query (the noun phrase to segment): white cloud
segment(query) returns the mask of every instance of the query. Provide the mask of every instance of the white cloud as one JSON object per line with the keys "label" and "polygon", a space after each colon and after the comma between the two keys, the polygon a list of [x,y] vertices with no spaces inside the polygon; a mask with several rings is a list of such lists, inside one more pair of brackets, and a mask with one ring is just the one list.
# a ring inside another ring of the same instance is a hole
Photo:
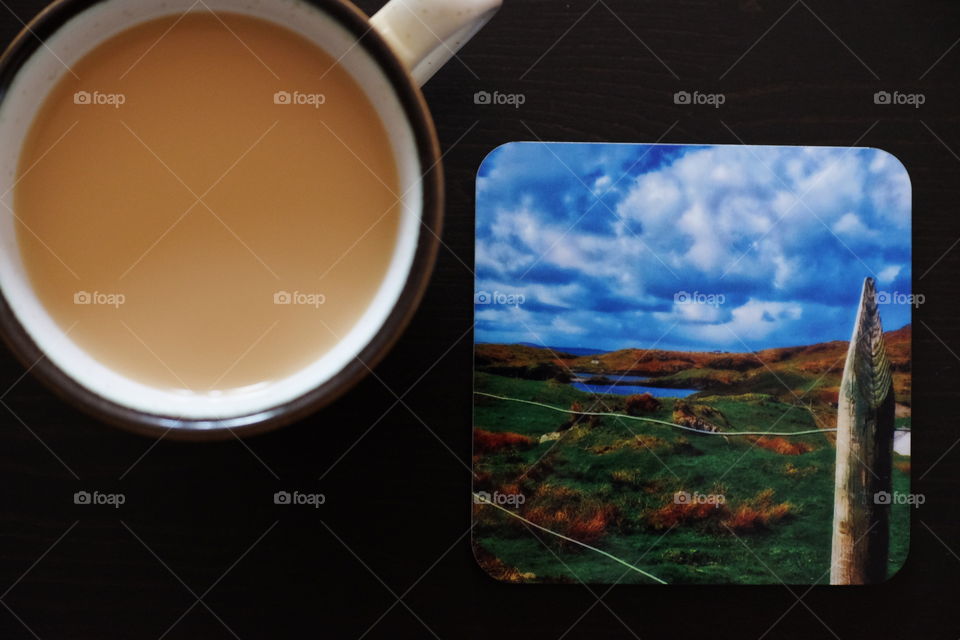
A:
{"label": "white cloud", "polygon": [[884,283],[889,283],[896,279],[904,267],[901,265],[892,264],[894,265],[889,265],[880,270],[877,275],[879,282]]}
{"label": "white cloud", "polygon": [[[733,347],[731,331],[747,341],[805,341],[808,334],[825,330],[801,326],[824,326],[864,277],[875,274],[880,282],[891,282],[909,274],[910,184],[903,167],[893,156],[873,149],[726,146],[662,151],[656,167],[622,180],[620,174],[642,151],[628,145],[560,145],[554,148],[562,162],[539,144],[506,147],[480,180],[478,191],[477,273],[484,288],[524,288],[528,299],[561,311],[525,309],[525,323],[547,335],[572,335],[575,328],[586,330],[598,342],[625,335],[658,335],[676,321],[688,343],[717,344]],[[676,308],[671,302],[672,291],[697,288],[727,293],[740,306]],[[616,184],[600,205],[594,196],[607,191]],[[800,323],[804,308],[818,308]],[[645,315],[629,316],[635,309],[645,309]]]}
{"label": "white cloud", "polygon": [[801,304],[763,301],[751,299],[744,304],[732,310],[728,321],[714,324],[691,324],[680,329],[684,335],[702,342],[731,345],[737,350],[743,350],[741,340],[749,344],[754,341],[761,340],[801,319],[803,315],[803,308]]}
{"label": "white cloud", "polygon": [[839,218],[832,227],[833,231],[839,235],[848,235],[857,237],[861,237],[869,233],[870,230],[866,227],[858,216],[852,212],[848,212]]}
{"label": "white cloud", "polygon": [[610,187],[614,180],[608,175],[603,175],[596,179],[593,185],[593,192],[597,195],[603,195]]}

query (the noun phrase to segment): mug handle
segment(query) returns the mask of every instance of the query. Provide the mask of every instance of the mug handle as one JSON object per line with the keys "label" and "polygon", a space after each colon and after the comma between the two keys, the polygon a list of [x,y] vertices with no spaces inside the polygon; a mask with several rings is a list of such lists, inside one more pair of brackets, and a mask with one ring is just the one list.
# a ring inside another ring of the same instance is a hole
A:
{"label": "mug handle", "polygon": [[470,39],[489,21],[501,6],[503,0],[391,0],[370,19],[371,24],[387,42],[406,67],[416,82],[422,86]]}

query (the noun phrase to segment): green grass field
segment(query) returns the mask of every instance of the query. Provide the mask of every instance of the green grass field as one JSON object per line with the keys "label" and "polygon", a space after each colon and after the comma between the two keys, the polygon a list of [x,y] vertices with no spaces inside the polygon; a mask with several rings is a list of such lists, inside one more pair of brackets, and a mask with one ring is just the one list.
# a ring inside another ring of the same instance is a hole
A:
{"label": "green grass field", "polygon": [[[791,444],[802,441],[810,450],[792,456],[754,443],[755,438],[692,433],[657,424],[615,417],[585,419],[560,433],[559,438],[540,442],[542,435],[553,434],[572,421],[570,415],[540,407],[475,395],[474,426],[490,445],[474,452],[475,490],[525,496],[516,512],[531,521],[595,547],[669,583],[813,584],[827,582],[830,556],[835,451],[829,435],[821,433],[780,439]],[[482,563],[496,578],[530,582],[651,583],[651,579],[591,550],[546,533],[486,504],[474,505],[474,544]],[[725,419],[724,432],[745,431],[795,432],[818,428],[808,410],[762,394],[752,393],[734,396],[691,397],[688,401],[718,409]],[[566,408],[578,402],[583,410],[623,412],[624,397],[588,395],[562,383],[511,378],[477,372],[474,390]],[[892,506],[890,574],[903,563],[908,547],[910,506]],[[692,508],[674,505],[676,492],[723,496],[724,504]],[[895,456],[894,490],[909,492],[909,458]],[[672,422],[675,399],[661,397],[662,406],[644,416]],[[510,570],[510,579],[490,571],[489,559]]]}

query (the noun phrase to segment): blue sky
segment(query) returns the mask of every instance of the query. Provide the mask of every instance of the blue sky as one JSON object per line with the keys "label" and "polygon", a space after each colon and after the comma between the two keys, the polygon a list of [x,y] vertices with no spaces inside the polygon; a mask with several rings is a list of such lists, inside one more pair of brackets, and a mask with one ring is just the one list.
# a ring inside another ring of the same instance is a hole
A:
{"label": "blue sky", "polygon": [[891,301],[880,308],[886,330],[910,323],[911,305],[898,303],[911,293],[911,193],[908,175],[897,158],[881,150],[862,148],[511,143],[494,150],[482,163],[477,180],[476,341],[537,344],[611,350],[625,347],[739,351],[848,339],[863,279],[870,275]]}

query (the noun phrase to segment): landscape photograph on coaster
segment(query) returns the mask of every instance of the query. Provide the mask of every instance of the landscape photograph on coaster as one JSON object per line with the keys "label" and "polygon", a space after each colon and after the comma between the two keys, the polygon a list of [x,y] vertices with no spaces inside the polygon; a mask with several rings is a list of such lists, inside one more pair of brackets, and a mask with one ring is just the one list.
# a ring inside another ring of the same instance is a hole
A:
{"label": "landscape photograph on coaster", "polygon": [[912,312],[925,301],[912,291],[911,184],[904,166],[893,155],[875,148],[519,142],[498,147],[486,157],[477,175],[472,530],[473,551],[482,570],[498,581],[524,583],[664,584],[859,584],[884,582],[901,568],[908,554],[910,515],[922,496],[910,494]]}

